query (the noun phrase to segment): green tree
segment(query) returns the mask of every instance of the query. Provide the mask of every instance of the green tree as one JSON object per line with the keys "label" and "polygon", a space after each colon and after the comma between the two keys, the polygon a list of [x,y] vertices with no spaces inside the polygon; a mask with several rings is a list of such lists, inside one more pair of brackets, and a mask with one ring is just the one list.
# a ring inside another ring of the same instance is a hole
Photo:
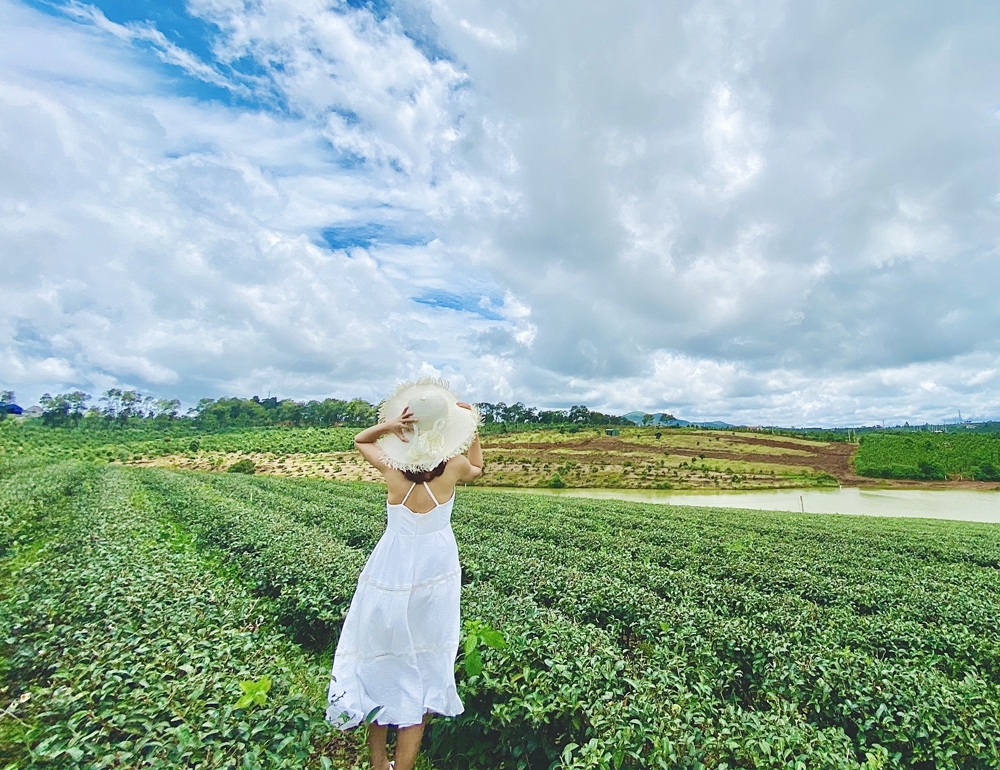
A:
{"label": "green tree", "polygon": [[136,391],[131,390],[121,391],[119,418],[120,422],[127,423],[129,420],[143,417],[143,397]]}
{"label": "green tree", "polygon": [[353,399],[346,405],[345,412],[345,424],[358,427],[368,426],[374,424],[377,418],[377,410],[373,405],[361,399]]}
{"label": "green tree", "polygon": [[117,419],[121,406],[122,389],[117,388],[110,388],[100,397],[99,401],[105,404],[101,411],[102,415],[106,419],[110,421]]}
{"label": "green tree", "polygon": [[231,427],[249,427],[270,425],[274,423],[274,409],[269,409],[269,399],[263,402],[258,399],[222,398],[217,400],[205,399],[199,401],[194,419],[195,423],[201,427],[209,429],[219,429]]}
{"label": "green tree", "polygon": [[589,422],[590,411],[585,405],[574,405],[569,409],[568,418],[569,422],[574,423],[585,423]]}
{"label": "green tree", "polygon": [[155,401],[151,410],[153,418],[160,421],[172,421],[178,417],[181,402],[177,399],[161,399]]}
{"label": "green tree", "polygon": [[328,398],[321,402],[314,400],[305,404],[303,417],[305,424],[318,427],[330,427],[339,422],[346,402]]}
{"label": "green tree", "polygon": [[39,400],[43,410],[42,418],[43,424],[53,427],[73,427],[79,423],[86,409],[86,402],[92,397],[80,391],[74,391],[68,394],[59,394],[54,397],[47,393]]}
{"label": "green tree", "polygon": [[273,423],[286,424],[294,426],[299,426],[303,421],[305,414],[305,404],[290,399],[286,399],[279,402],[277,408],[274,412],[272,417]]}

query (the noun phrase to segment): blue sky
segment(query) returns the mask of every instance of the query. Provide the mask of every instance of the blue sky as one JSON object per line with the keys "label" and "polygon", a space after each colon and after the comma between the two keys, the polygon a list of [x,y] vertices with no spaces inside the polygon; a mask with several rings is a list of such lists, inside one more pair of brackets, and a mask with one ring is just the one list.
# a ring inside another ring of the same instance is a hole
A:
{"label": "blue sky", "polygon": [[831,424],[1000,416],[1000,82],[995,79],[1000,10],[987,2],[924,6],[903,3],[681,2],[500,4],[459,0],[329,3],[310,0],[54,3],[0,0],[0,259],[0,383],[29,403],[45,392],[126,387],[192,402],[205,395],[360,396],[376,401],[398,380],[428,374],[445,376],[470,399],[670,412],[688,418],[752,423]]}

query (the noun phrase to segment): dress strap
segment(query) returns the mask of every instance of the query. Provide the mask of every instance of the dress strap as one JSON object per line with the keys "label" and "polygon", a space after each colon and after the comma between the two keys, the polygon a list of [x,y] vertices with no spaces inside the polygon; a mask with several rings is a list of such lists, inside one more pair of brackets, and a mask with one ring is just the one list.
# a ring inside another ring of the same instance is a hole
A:
{"label": "dress strap", "polygon": [[400,505],[404,505],[408,498],[412,492],[416,485],[416,482],[413,482],[410,487],[400,504]]}
{"label": "dress strap", "polygon": [[436,506],[440,506],[440,504],[436,498],[431,491],[427,483],[423,481],[423,485],[431,498],[434,502]]}

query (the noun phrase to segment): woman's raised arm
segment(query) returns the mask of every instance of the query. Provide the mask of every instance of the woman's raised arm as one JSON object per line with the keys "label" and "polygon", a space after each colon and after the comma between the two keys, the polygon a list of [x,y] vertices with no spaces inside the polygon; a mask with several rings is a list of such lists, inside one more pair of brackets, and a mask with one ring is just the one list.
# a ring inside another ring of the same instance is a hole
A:
{"label": "woman's raised arm", "polygon": [[[477,432],[472,443],[467,452],[467,457],[470,467],[465,474],[465,478],[461,479],[464,482],[471,481],[477,478],[482,474],[484,462],[480,440],[480,438]],[[471,410],[471,406],[463,402],[459,401],[456,406]]]}
{"label": "woman's raised arm", "polygon": [[373,465],[380,470],[384,470],[387,466],[382,460],[382,454],[375,445],[378,439],[389,433],[394,433],[404,442],[408,443],[407,433],[411,431],[411,426],[416,420],[408,406],[399,417],[368,428],[356,435],[354,441],[356,449]]}

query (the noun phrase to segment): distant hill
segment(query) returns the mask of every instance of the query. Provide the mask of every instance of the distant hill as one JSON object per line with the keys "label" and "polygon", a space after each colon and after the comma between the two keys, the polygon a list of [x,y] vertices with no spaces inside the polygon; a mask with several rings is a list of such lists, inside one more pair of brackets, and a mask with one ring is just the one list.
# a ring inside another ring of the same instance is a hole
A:
{"label": "distant hill", "polygon": [[[679,419],[668,413],[656,413],[652,415],[652,421],[647,424],[665,427],[685,427],[689,426],[720,429],[736,427],[728,423],[720,421],[694,422]],[[637,425],[642,425],[644,419],[648,413],[637,411],[633,411],[622,416]]]}
{"label": "distant hill", "polygon": [[[649,413],[637,411],[633,411],[621,416],[638,425],[642,425],[644,417]],[[661,425],[674,420],[673,416],[665,413],[657,413],[652,415],[653,420],[652,424]]]}

